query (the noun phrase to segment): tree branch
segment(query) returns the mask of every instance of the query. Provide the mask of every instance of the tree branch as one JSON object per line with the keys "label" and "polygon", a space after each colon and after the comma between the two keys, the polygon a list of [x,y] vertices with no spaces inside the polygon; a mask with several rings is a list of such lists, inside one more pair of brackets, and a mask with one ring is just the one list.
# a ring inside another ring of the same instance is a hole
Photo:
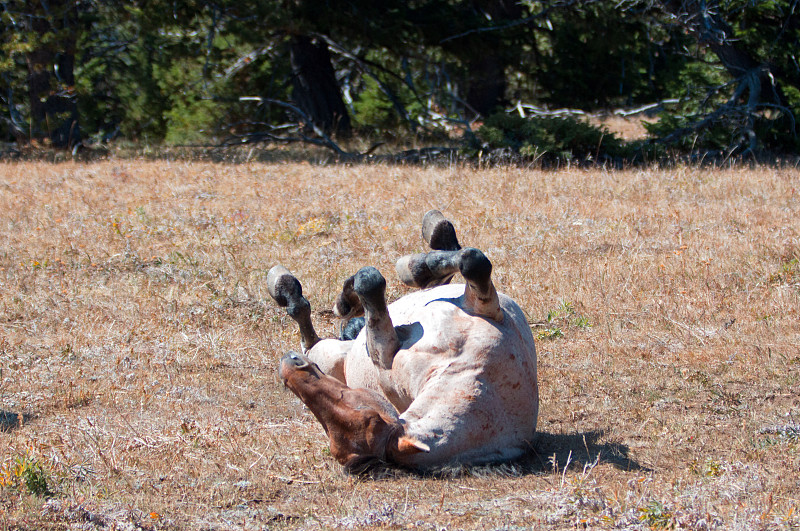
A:
{"label": "tree branch", "polygon": [[594,3],[600,0],[569,0],[561,2],[555,2],[537,13],[528,17],[504,24],[470,29],[461,33],[446,37],[440,40],[438,44],[442,44],[471,35],[495,31],[500,31],[519,26],[526,25],[538,19],[545,17],[551,12],[557,9],[567,8],[579,3],[587,5]]}

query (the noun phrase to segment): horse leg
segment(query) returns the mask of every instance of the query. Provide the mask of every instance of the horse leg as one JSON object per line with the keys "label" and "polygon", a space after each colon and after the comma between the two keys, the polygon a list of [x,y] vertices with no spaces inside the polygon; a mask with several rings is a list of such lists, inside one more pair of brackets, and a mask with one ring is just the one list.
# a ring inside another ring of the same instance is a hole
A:
{"label": "horse leg", "polygon": [[312,348],[320,339],[313,327],[311,319],[311,307],[307,299],[303,296],[301,283],[284,266],[278,265],[270,269],[267,276],[267,284],[269,293],[279,306],[286,308],[287,314],[298,323],[301,336],[301,344],[304,352]]}

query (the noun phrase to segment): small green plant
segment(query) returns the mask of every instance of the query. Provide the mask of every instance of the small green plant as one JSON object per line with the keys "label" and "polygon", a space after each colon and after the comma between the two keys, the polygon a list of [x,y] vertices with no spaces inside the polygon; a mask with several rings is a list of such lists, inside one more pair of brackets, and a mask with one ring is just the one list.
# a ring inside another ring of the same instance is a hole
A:
{"label": "small green plant", "polygon": [[15,458],[9,463],[3,464],[0,468],[0,488],[8,488],[18,491],[25,491],[36,496],[42,496],[46,497],[52,495],[48,485],[48,481],[49,473],[39,462],[35,457],[31,456],[27,451],[25,455]]}
{"label": "small green plant", "polygon": [[536,340],[553,340],[559,338],[564,338],[564,333],[560,328],[556,327],[541,329],[536,335]]}
{"label": "small green plant", "polygon": [[769,275],[769,282],[773,284],[792,284],[792,283],[800,280],[800,259],[796,258],[792,258],[792,259],[784,261],[780,266],[778,271]]}
{"label": "small green plant", "polygon": [[566,300],[562,300],[557,308],[549,310],[546,318],[548,322],[552,322],[558,319],[563,318],[567,318],[575,314],[574,306],[571,302]]}
{"label": "small green plant", "polygon": [[588,318],[584,316],[576,314],[575,305],[571,302],[567,300],[562,300],[557,307],[549,310],[544,321],[551,326],[538,331],[535,335],[536,339],[541,340],[550,340],[564,337],[564,328],[570,326],[585,330],[592,326]]}
{"label": "small green plant", "polygon": [[143,206],[138,206],[135,210],[141,224],[145,226],[150,225],[151,221]]}
{"label": "small green plant", "polygon": [[703,462],[701,463],[696,460],[692,461],[689,466],[689,470],[693,473],[703,477],[712,478],[720,477],[725,473],[722,464],[712,458],[708,458]]}
{"label": "small green plant", "polygon": [[672,525],[673,514],[660,502],[655,500],[638,509],[640,513],[639,519],[649,526],[653,529],[669,529]]}
{"label": "small green plant", "polygon": [[573,326],[582,329],[588,329],[592,326],[587,317],[583,316],[577,316],[572,322]]}
{"label": "small green plant", "polygon": [[795,445],[800,443],[800,424],[788,424],[781,426],[775,426],[764,428],[760,431],[761,436],[756,446],[763,448],[782,444]]}
{"label": "small green plant", "polygon": [[192,258],[191,256],[185,255],[176,250],[171,252],[168,258],[169,263],[176,265],[184,265],[190,266],[195,268],[199,266],[199,260]]}

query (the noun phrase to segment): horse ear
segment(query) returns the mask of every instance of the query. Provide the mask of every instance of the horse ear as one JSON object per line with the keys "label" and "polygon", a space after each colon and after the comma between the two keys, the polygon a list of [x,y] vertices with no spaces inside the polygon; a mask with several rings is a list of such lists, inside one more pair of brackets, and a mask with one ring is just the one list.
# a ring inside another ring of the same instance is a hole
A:
{"label": "horse ear", "polygon": [[398,439],[398,453],[401,455],[409,455],[422,452],[426,453],[430,452],[430,447],[426,444],[411,437],[404,435]]}

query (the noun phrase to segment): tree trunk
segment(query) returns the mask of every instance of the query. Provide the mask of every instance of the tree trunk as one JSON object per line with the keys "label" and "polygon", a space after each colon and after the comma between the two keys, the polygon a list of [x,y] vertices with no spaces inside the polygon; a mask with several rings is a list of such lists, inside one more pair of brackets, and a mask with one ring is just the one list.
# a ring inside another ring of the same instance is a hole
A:
{"label": "tree trunk", "polygon": [[[466,97],[467,104],[475,111],[486,117],[507,103],[505,99],[506,83],[505,68],[509,63],[508,50],[500,40],[500,33],[489,32],[474,37],[470,47],[472,52],[467,62],[468,74],[468,81]],[[480,14],[479,20],[491,19],[492,23],[499,25],[520,19],[523,13],[521,2],[510,0],[472,0],[471,5],[474,12]]]}
{"label": "tree trunk", "polygon": [[786,107],[788,103],[778,82],[778,74],[772,72],[769,63],[757,61],[746,51],[736,46],[732,38],[733,30],[726,22],[716,15],[705,15],[705,30],[701,34],[701,41],[706,42],[732,77],[740,79],[746,76],[750,78],[750,102],[767,102]]}
{"label": "tree trunk", "polygon": [[32,2],[29,8],[31,16],[31,27],[38,41],[34,50],[26,54],[31,120],[30,129],[31,139],[48,139],[54,147],[68,148],[80,141],[80,133],[74,87],[74,61],[77,36],[76,29],[76,10],[74,1],[50,1],[46,8],[39,2]]}
{"label": "tree trunk", "polygon": [[505,103],[505,95],[506,83],[503,60],[495,54],[488,53],[473,60],[468,64],[469,74],[469,84],[467,89],[466,100],[471,109],[485,117],[489,115]]}
{"label": "tree trunk", "polygon": [[293,98],[296,103],[307,115],[313,123],[306,125],[317,127],[327,134],[333,133],[340,137],[348,137],[351,133],[351,124],[332,65],[327,43],[313,40],[304,34],[290,39],[290,54],[293,78]]}

